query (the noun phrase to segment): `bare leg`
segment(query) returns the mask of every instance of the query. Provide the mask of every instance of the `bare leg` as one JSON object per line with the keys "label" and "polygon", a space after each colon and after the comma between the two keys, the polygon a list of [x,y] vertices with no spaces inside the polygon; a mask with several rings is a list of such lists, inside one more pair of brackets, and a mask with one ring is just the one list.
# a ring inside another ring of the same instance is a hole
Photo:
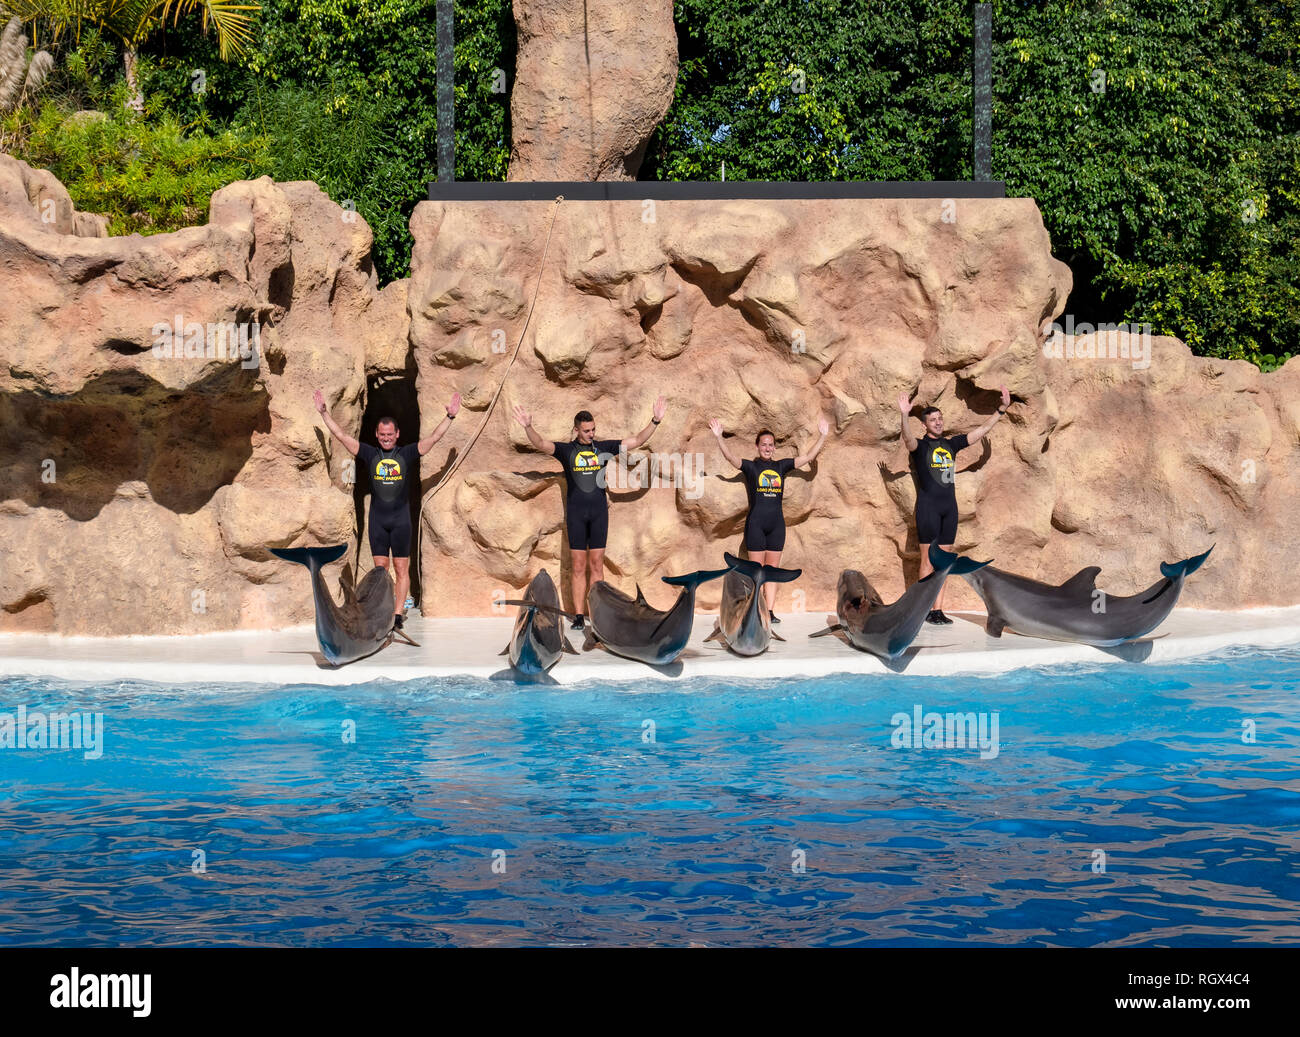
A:
{"label": "bare leg", "polygon": [[403,606],[409,592],[410,582],[410,576],[409,572],[410,562],[410,557],[393,557],[393,563],[395,582],[395,599],[394,604],[395,614],[402,614],[404,610]]}
{"label": "bare leg", "polygon": [[571,550],[571,586],[574,611],[581,615],[585,615],[585,605],[587,585],[587,564],[588,552],[584,550]]}
{"label": "bare leg", "polygon": [[603,565],[605,549],[593,549],[588,551],[588,583],[587,592],[597,582],[603,579]]}
{"label": "bare leg", "polygon": [[929,555],[930,543],[923,543],[919,545],[920,549],[920,556],[918,580],[923,579],[933,571],[933,567],[930,562]]}
{"label": "bare leg", "polygon": [[[940,612],[943,608],[944,599],[946,592],[946,581],[935,602],[934,608]],[[940,545],[941,549],[950,553],[953,551],[954,544],[949,544],[945,545]],[[928,566],[928,556],[926,560]]]}
{"label": "bare leg", "polygon": [[[782,552],[777,551],[758,552],[755,560],[766,566],[779,566]],[[763,588],[765,599],[769,614],[774,613],[777,588],[777,583],[765,583]]]}

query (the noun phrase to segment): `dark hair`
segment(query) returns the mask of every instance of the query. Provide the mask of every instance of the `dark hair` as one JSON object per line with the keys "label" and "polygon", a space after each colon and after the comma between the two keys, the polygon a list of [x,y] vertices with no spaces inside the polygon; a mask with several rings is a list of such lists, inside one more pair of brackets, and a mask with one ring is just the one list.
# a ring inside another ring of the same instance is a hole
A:
{"label": "dark hair", "polygon": [[765,428],[759,431],[755,438],[755,445],[757,446],[764,435],[772,436],[775,444],[775,435],[770,430]]}
{"label": "dark hair", "polygon": [[385,415],[385,416],[380,417],[376,423],[376,431],[380,425],[387,423],[393,425],[396,430],[399,427],[396,420],[393,417]]}
{"label": "dark hair", "polygon": [[594,417],[588,410],[582,410],[575,415],[573,428],[579,427],[583,422],[594,422]]}
{"label": "dark hair", "polygon": [[926,406],[921,412],[920,418],[923,422],[931,413],[941,413],[940,407],[932,406]]}

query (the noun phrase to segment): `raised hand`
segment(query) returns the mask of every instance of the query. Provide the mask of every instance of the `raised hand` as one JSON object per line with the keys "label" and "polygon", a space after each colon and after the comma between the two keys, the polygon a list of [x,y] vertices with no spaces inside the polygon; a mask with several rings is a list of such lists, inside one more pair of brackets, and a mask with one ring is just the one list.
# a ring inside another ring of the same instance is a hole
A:
{"label": "raised hand", "polygon": [[1011,400],[1010,395],[1005,385],[1000,386],[1001,398],[1003,408],[1009,407]]}
{"label": "raised hand", "polygon": [[455,417],[461,406],[461,394],[458,392],[454,392],[449,403],[445,409],[449,417]]}
{"label": "raised hand", "polygon": [[531,425],[531,419],[529,413],[525,411],[518,405],[513,406],[513,413],[515,418],[520,424],[526,428]]}
{"label": "raised hand", "polygon": [[823,417],[818,420],[818,428],[820,433],[823,437],[827,435],[830,429],[829,422]]}
{"label": "raised hand", "polygon": [[898,401],[898,405],[901,412],[904,416],[910,415],[913,405],[913,401],[909,398],[908,394],[904,392],[899,394]]}
{"label": "raised hand", "polygon": [[715,418],[710,420],[708,424],[711,431],[715,437],[721,439],[723,435],[723,428],[720,420]]}
{"label": "raised hand", "polygon": [[656,421],[662,421],[666,408],[666,401],[665,397],[661,395],[656,400],[653,409],[653,415]]}
{"label": "raised hand", "polygon": [[313,398],[315,409],[322,414],[326,413],[326,406],[322,391],[318,389],[314,391]]}

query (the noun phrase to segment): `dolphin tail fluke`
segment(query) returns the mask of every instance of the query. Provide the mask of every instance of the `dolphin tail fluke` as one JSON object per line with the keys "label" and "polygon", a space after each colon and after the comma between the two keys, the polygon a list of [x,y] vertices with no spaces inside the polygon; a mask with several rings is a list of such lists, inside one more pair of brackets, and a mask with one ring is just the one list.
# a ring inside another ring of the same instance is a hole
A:
{"label": "dolphin tail fluke", "polygon": [[985,561],[977,561],[973,559],[962,556],[958,556],[952,566],[950,572],[954,575],[963,575],[977,571],[992,563],[992,559]]}
{"label": "dolphin tail fluke", "polygon": [[802,573],[802,569],[786,569],[778,567],[761,565],[751,560],[742,560],[728,553],[724,553],[724,559],[729,567],[736,570],[753,581],[756,586],[766,582],[785,583],[797,579]]}
{"label": "dolphin tail fluke", "polygon": [[285,548],[271,548],[270,553],[282,559],[304,565],[314,572],[320,568],[342,557],[347,551],[347,545],[335,545],[324,547]]}
{"label": "dolphin tail fluke", "polygon": [[661,578],[664,583],[675,586],[690,587],[695,587],[703,583],[726,575],[729,569],[725,568],[717,570],[702,570],[687,574],[665,577]]}
{"label": "dolphin tail fluke", "polygon": [[1162,575],[1171,581],[1190,575],[1200,568],[1207,558],[1215,545],[1198,556],[1191,557],[1175,563],[1161,563],[1160,568]]}
{"label": "dolphin tail fluke", "polygon": [[953,553],[945,551],[936,543],[931,543],[929,550],[929,561],[935,570],[941,570],[950,568],[959,560],[959,556]]}

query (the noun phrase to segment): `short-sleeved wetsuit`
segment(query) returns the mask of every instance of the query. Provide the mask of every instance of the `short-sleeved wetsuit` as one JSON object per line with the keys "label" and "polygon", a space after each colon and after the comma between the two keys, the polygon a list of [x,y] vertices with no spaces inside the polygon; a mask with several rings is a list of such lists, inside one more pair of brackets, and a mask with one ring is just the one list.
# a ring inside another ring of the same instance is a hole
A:
{"label": "short-sleeved wetsuit", "polygon": [[958,518],[954,483],[956,454],[969,445],[967,434],[962,434],[947,438],[932,438],[928,434],[919,440],[916,448],[910,455],[912,470],[917,492],[915,517],[919,544],[952,544],[956,537]]}
{"label": "short-sleeved wetsuit", "polygon": [[606,547],[608,528],[608,503],[602,471],[611,458],[617,456],[621,448],[621,440],[594,441],[588,446],[574,440],[566,443],[555,442],[554,456],[563,464],[567,487],[565,502],[567,530],[570,550],[602,550]]}
{"label": "short-sleeved wetsuit", "polygon": [[358,465],[369,475],[372,494],[369,515],[368,532],[372,555],[386,558],[390,553],[396,558],[409,557],[412,535],[409,505],[411,487],[419,485],[420,457],[417,444],[412,443],[387,451],[364,443],[359,445],[357,456]]}
{"label": "short-sleeved wetsuit", "polygon": [[784,478],[795,466],[794,458],[767,461],[757,458],[742,461],[740,469],[744,477],[749,503],[749,512],[745,524],[744,541],[747,551],[782,551],[786,532],[782,509]]}

